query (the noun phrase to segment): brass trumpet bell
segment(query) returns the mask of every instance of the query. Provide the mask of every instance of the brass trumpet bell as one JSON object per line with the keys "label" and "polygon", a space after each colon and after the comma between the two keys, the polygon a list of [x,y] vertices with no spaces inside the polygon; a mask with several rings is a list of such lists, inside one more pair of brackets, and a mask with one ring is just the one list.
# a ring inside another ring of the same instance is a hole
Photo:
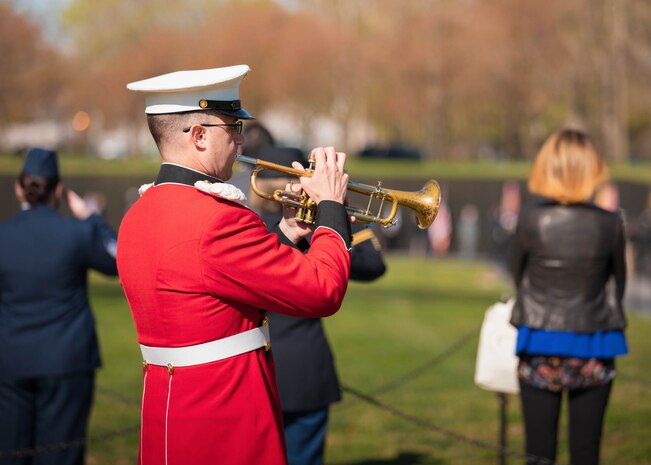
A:
{"label": "brass trumpet bell", "polygon": [[[348,182],[348,190],[369,196],[369,203],[366,209],[347,207],[354,212],[349,212],[364,223],[378,223],[386,227],[392,226],[395,222],[398,206],[402,206],[411,209],[416,217],[419,229],[426,229],[432,224],[439,210],[441,199],[440,185],[434,180],[429,179],[419,191],[413,192],[383,188],[380,181],[376,186],[372,186],[353,182]],[[374,215],[370,214],[371,202],[375,199],[379,200],[378,214]],[[385,217],[380,216],[383,206],[390,203],[390,211]]]}
{"label": "brass trumpet bell", "polygon": [[[428,180],[420,191],[413,192],[385,189],[380,181],[375,186],[349,181],[347,187],[349,191],[358,193],[369,197],[368,203],[365,208],[347,205],[346,209],[349,215],[355,217],[357,221],[366,224],[377,223],[387,228],[395,224],[398,206],[403,206],[414,211],[419,229],[426,229],[432,224],[439,210],[441,199],[441,193],[439,185],[435,180]],[[252,164],[256,166],[251,175],[251,189],[260,197],[297,208],[296,220],[310,224],[314,224],[316,212],[316,204],[304,191],[299,194],[279,189],[270,194],[259,189],[256,180],[258,173],[266,168],[284,173],[289,176],[312,176],[312,169],[304,171],[289,167],[246,156],[238,155],[236,161]],[[388,206],[388,213],[382,216],[385,206]],[[380,205],[372,205],[375,200]]]}

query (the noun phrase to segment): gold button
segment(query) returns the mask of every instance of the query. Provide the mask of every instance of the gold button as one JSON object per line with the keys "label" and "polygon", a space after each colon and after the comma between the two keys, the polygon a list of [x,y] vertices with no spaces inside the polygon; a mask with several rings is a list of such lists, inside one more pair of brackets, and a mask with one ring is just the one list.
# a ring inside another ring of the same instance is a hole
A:
{"label": "gold button", "polygon": [[142,361],[142,367],[144,371],[145,369],[145,372],[148,368],[148,362],[145,360]]}
{"label": "gold button", "polygon": [[170,362],[167,366],[168,373],[169,375],[173,375],[174,369],[173,365]]}
{"label": "gold button", "polygon": [[271,345],[269,341],[265,342],[264,346],[265,352],[267,352],[271,349]]}

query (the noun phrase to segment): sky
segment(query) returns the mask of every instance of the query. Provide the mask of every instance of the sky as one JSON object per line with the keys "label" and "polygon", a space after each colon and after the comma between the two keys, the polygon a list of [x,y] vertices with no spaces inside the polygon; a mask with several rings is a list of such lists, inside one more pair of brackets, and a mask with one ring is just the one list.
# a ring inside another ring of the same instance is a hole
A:
{"label": "sky", "polygon": [[[60,42],[64,42],[59,26],[58,18],[60,13],[73,0],[9,0],[15,7],[17,11],[29,14],[43,29],[45,38],[51,41]],[[276,0],[281,4],[288,8],[294,8],[299,2],[298,0]]]}
{"label": "sky", "polygon": [[55,40],[60,39],[59,21],[58,20],[60,12],[70,3],[70,0],[10,0],[17,11],[26,13],[34,19],[43,29],[45,37],[50,40]]}

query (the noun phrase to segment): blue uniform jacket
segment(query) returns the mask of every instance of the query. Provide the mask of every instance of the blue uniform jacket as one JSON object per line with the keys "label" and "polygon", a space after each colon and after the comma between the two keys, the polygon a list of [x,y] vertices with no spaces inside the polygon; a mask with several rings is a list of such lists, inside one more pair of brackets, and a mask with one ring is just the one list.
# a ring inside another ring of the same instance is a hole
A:
{"label": "blue uniform jacket", "polygon": [[116,233],[96,214],[83,221],[61,216],[50,206],[38,205],[19,212],[15,217],[0,223],[0,382],[92,370],[100,366],[100,357],[94,321],[87,295],[87,273],[90,268],[108,275],[117,275],[115,256]]}
{"label": "blue uniform jacket", "polygon": [[[283,412],[302,412],[326,408],[341,399],[340,386],[336,370],[334,357],[320,318],[301,318],[270,312],[268,316],[271,342],[276,366],[277,382]],[[370,241],[365,241],[352,248],[351,257],[350,280],[371,281],[384,274],[386,267],[380,251],[375,249]],[[279,240],[287,245],[291,245],[282,234],[279,234]],[[296,247],[305,251],[308,244],[304,241]],[[357,225],[353,225],[353,231],[362,230]],[[268,217],[263,216],[269,225],[272,220]],[[270,230],[279,233],[277,225]]]}

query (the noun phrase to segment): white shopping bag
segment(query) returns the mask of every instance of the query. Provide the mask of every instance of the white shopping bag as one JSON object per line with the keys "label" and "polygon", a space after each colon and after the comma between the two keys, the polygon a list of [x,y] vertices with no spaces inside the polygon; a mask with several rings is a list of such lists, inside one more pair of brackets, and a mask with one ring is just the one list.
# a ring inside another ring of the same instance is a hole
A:
{"label": "white shopping bag", "polygon": [[481,388],[492,391],[513,394],[519,394],[519,386],[517,375],[518,358],[515,353],[517,334],[517,329],[509,323],[515,298],[511,298],[505,302],[497,302],[486,310],[480,333],[475,372],[475,383]]}

